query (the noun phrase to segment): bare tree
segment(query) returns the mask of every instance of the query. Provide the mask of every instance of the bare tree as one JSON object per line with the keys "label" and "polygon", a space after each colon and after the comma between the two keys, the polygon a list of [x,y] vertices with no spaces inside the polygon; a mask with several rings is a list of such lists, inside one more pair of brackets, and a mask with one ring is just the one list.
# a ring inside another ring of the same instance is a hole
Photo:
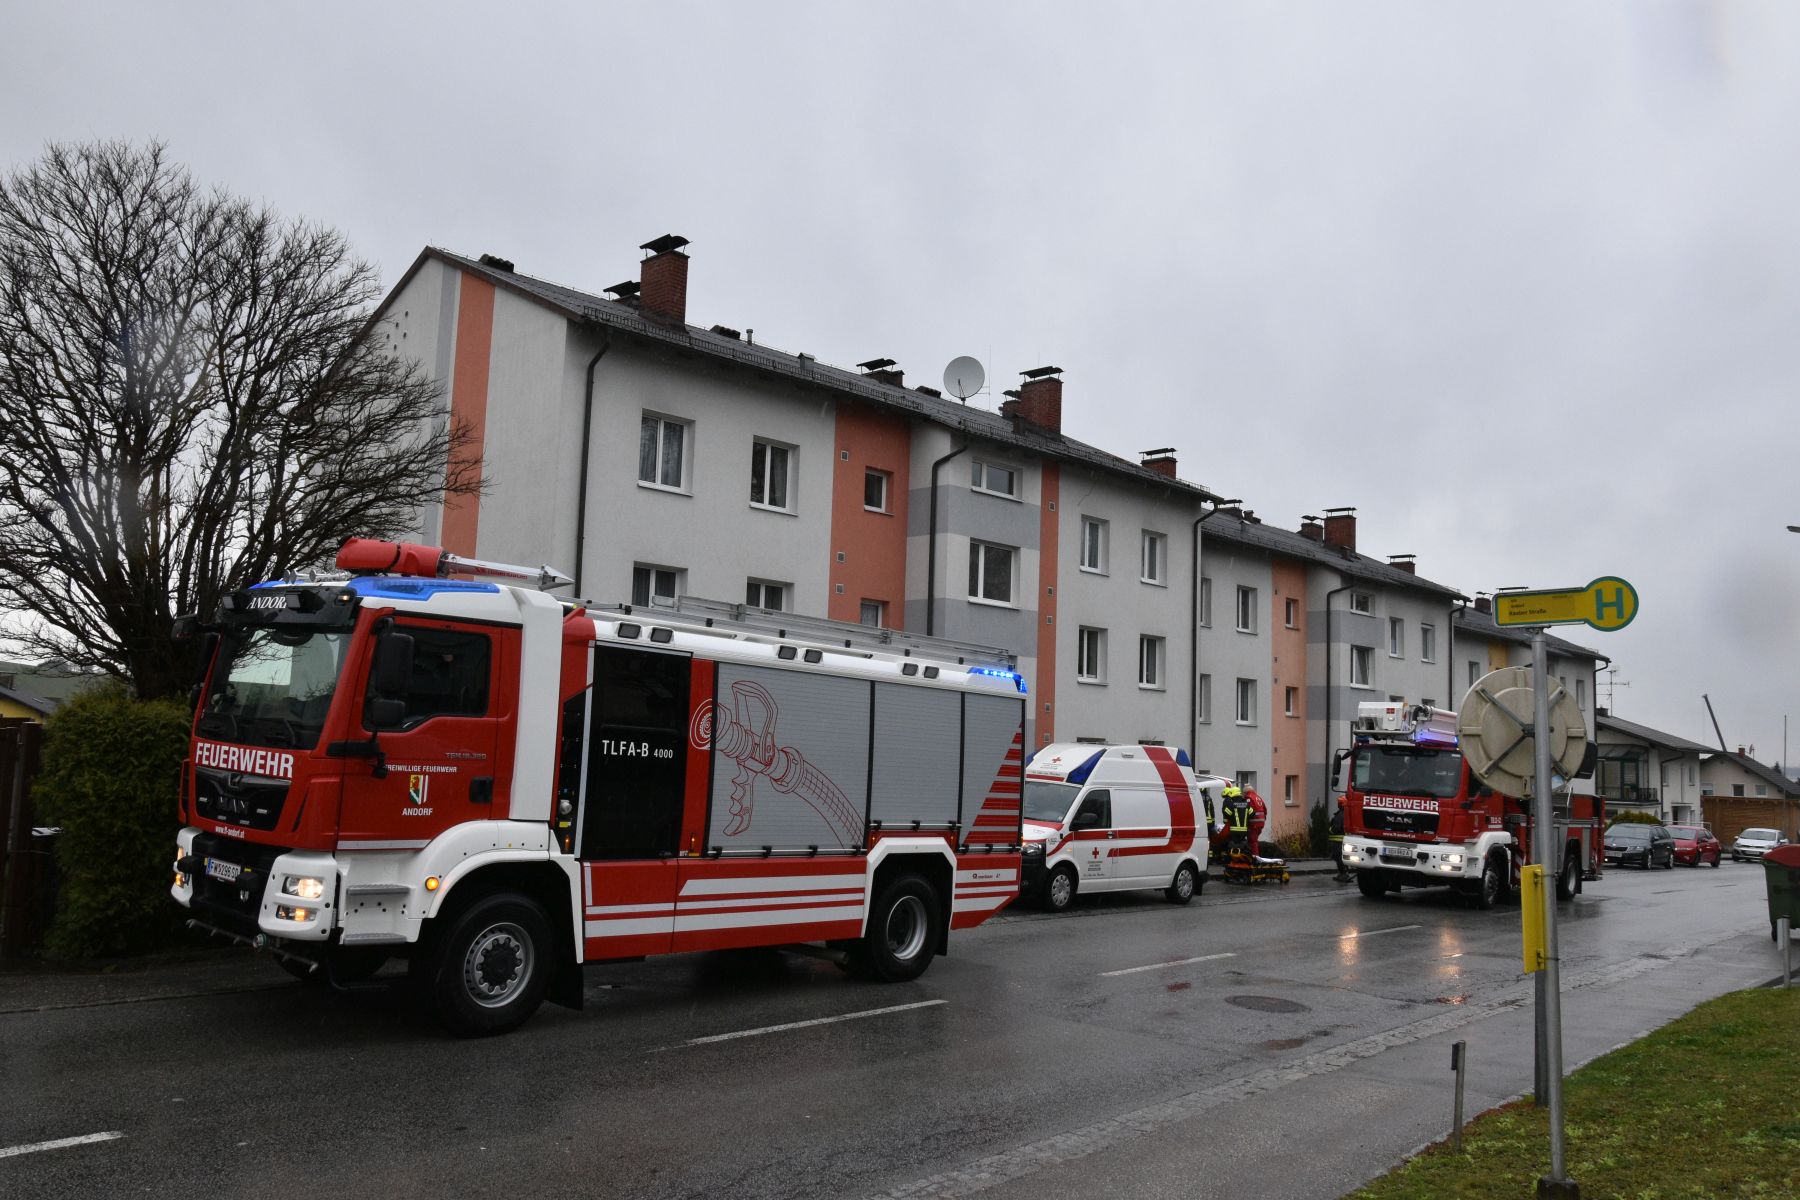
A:
{"label": "bare tree", "polygon": [[402,534],[430,500],[479,492],[482,482],[468,432],[448,420],[438,386],[417,365],[389,352],[370,334],[377,275],[334,230],[283,219],[268,209],[199,185],[157,145],[50,145],[41,160],[0,180],[0,606],[22,647],[123,676],[145,697],[176,693],[187,685],[184,653],[169,640],[174,613],[212,611],[225,591],[328,560],[346,536]]}

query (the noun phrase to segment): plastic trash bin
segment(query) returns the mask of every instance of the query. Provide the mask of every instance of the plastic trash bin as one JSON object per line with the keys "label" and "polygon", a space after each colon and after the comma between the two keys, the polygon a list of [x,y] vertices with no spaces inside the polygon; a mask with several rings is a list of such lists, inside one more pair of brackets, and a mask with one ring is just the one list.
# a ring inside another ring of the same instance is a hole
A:
{"label": "plastic trash bin", "polygon": [[1800,938],[1800,844],[1779,845],[1763,856],[1768,902],[1771,938],[1777,937],[1777,921],[1784,916],[1789,920],[1790,936]]}

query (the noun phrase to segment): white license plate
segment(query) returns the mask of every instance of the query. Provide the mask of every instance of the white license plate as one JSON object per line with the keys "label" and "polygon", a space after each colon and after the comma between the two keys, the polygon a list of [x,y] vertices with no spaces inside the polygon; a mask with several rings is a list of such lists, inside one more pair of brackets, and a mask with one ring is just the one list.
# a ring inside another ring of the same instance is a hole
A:
{"label": "white license plate", "polygon": [[1401,850],[1393,850],[1383,849],[1378,856],[1384,861],[1410,862],[1414,861],[1415,856],[1414,852]]}
{"label": "white license plate", "polygon": [[208,877],[227,882],[232,882],[237,880],[243,870],[239,865],[208,859],[205,870]]}

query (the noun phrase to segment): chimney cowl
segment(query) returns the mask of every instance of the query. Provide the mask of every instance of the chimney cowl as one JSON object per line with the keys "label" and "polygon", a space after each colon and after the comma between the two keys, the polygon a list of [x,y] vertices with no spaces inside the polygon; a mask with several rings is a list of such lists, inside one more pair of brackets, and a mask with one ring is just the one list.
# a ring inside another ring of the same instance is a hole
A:
{"label": "chimney cowl", "polygon": [[1492,610],[1492,598],[1484,595],[1479,595],[1474,598],[1473,604],[1474,610],[1479,613],[1486,614],[1491,614]]}
{"label": "chimney cowl", "polygon": [[514,261],[488,253],[483,253],[478,260],[480,264],[502,272],[513,273],[515,269]]}
{"label": "chimney cowl", "polygon": [[1157,448],[1140,452],[1140,465],[1145,469],[1167,478],[1173,479],[1177,477],[1177,461],[1175,449],[1171,447]]}
{"label": "chimney cowl", "polygon": [[1299,531],[1300,535],[1314,541],[1323,541],[1324,528],[1319,517],[1311,514],[1303,514]]}

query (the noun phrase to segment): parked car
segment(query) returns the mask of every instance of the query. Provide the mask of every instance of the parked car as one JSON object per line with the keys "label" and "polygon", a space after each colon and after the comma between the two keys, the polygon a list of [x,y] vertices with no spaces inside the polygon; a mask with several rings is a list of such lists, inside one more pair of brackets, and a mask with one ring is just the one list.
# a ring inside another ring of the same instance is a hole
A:
{"label": "parked car", "polygon": [[1675,861],[1675,842],[1667,828],[1659,824],[1631,823],[1619,823],[1606,830],[1603,841],[1604,862],[1608,865],[1637,865],[1650,869],[1659,865],[1672,869]]}
{"label": "parked car", "polygon": [[1776,828],[1746,828],[1736,838],[1732,847],[1731,856],[1734,862],[1759,860],[1770,850],[1779,845],[1786,844],[1788,840]]}
{"label": "parked car", "polygon": [[1672,825],[1667,827],[1675,842],[1674,856],[1677,863],[1697,868],[1709,862],[1715,868],[1719,867],[1723,852],[1722,845],[1711,831],[1701,826],[1683,825]]}

